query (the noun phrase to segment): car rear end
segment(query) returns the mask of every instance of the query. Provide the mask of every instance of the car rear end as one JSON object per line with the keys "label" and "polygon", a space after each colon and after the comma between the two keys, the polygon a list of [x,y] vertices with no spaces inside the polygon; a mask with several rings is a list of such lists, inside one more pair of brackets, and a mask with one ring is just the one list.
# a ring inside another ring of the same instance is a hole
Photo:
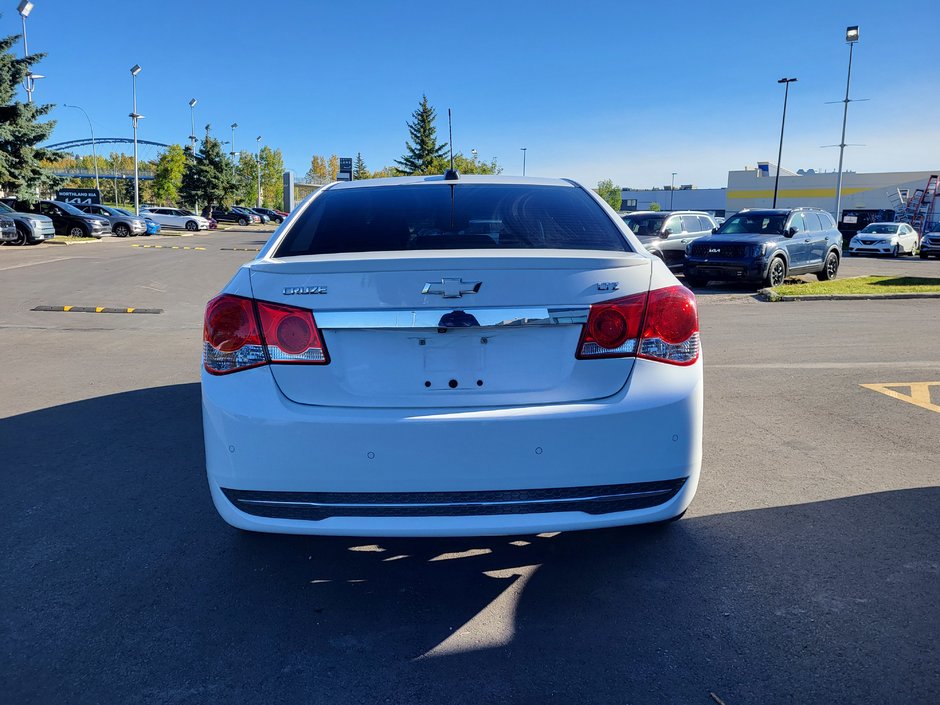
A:
{"label": "car rear end", "polygon": [[226,522],[243,529],[269,532],[350,535],[484,535],[579,529],[668,520],[682,515],[696,490],[701,460],[702,372],[695,298],[619,224],[617,216],[591,192],[565,181],[461,177],[455,184],[436,177],[338,185],[321,190],[298,208],[255,260],[245,265],[206,310],[202,388],[208,479],[214,503]]}

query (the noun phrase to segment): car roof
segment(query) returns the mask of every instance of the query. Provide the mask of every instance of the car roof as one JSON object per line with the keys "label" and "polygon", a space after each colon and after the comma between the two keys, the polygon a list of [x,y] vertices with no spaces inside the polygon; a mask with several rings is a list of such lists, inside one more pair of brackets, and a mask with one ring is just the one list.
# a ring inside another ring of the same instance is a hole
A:
{"label": "car roof", "polygon": [[564,179],[554,178],[515,176],[487,175],[458,175],[458,180],[445,180],[443,175],[428,175],[424,176],[407,176],[382,178],[351,181],[335,182],[324,187],[333,190],[340,190],[369,187],[404,186],[422,184],[456,185],[464,184],[520,185],[576,187],[575,183]]}
{"label": "car roof", "polygon": [[886,225],[899,226],[905,223],[894,222],[888,221],[879,221],[877,222],[873,222],[869,223],[864,227],[868,227],[872,225]]}
{"label": "car roof", "polygon": [[786,215],[795,212],[829,212],[822,208],[816,207],[796,207],[792,208],[744,208],[733,215],[744,213],[752,215]]}
{"label": "car roof", "polygon": [[696,210],[677,210],[673,211],[634,211],[623,213],[622,217],[637,215],[653,215],[665,217],[675,215],[700,215],[712,217],[708,212]]}

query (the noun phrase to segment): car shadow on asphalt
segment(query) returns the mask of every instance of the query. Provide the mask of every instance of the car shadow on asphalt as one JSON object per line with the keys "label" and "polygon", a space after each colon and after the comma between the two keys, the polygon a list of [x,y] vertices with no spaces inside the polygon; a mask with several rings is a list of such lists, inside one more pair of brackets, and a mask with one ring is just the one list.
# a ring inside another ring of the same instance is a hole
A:
{"label": "car shadow on asphalt", "polygon": [[212,507],[205,481],[198,384],[138,390],[66,404],[0,420],[5,489],[0,590],[6,600],[0,629],[9,645],[3,676],[11,702],[315,702],[490,703],[603,702],[710,703],[710,692],[727,702],[927,702],[936,688],[938,488],[911,489],[704,516],[691,515],[674,525],[533,536],[449,539],[354,539],[243,534],[223,524]]}

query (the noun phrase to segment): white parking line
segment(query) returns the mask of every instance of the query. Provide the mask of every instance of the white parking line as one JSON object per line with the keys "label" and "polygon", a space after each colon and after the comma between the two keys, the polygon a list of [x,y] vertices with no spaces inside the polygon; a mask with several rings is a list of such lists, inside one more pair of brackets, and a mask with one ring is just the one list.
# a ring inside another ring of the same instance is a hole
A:
{"label": "white parking line", "polygon": [[18,268],[31,266],[66,260],[75,259],[78,257],[67,256],[65,257],[61,257],[38,261],[18,264],[4,267],[0,267],[0,271],[3,271]]}

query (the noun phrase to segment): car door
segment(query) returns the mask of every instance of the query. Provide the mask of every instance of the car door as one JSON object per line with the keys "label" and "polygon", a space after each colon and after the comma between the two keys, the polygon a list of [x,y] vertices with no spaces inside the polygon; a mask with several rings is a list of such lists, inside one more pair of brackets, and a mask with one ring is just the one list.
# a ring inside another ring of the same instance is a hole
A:
{"label": "car door", "polygon": [[825,223],[818,213],[808,212],[804,212],[803,214],[807,229],[804,241],[808,244],[806,265],[815,268],[821,268],[827,249],[827,238],[828,230]]}
{"label": "car door", "polygon": [[912,227],[906,224],[901,224],[899,230],[899,237],[902,251],[913,253],[917,243],[917,233]]}
{"label": "car door", "polygon": [[809,258],[810,239],[803,212],[792,213],[786,224],[786,232],[793,232],[792,236],[787,237],[784,242],[789,258],[789,269],[798,269],[808,266]]}
{"label": "car door", "polygon": [[52,203],[46,202],[40,202],[38,205],[38,212],[52,219],[56,234],[67,234],[69,223],[65,213]]}

